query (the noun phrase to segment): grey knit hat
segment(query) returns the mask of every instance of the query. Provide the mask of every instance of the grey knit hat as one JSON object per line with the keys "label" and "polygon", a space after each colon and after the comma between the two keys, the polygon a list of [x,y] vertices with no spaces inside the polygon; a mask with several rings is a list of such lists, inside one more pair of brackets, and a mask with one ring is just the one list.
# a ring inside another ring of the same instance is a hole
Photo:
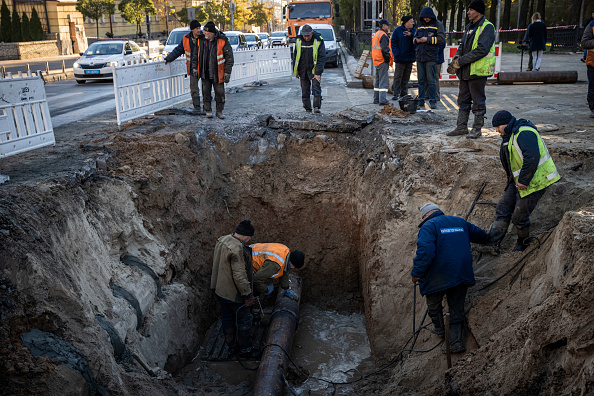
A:
{"label": "grey knit hat", "polygon": [[423,219],[427,213],[428,213],[434,210],[440,210],[440,209],[436,204],[432,203],[427,203],[421,207],[420,210],[421,218]]}
{"label": "grey knit hat", "polygon": [[304,25],[303,25],[300,31],[300,34],[303,35],[309,35],[313,33],[313,29],[310,25],[306,24]]}

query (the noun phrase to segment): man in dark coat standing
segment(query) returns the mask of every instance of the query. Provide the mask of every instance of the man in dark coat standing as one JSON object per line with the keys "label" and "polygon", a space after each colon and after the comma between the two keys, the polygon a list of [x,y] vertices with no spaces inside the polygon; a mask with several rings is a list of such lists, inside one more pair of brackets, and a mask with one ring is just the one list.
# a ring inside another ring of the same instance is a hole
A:
{"label": "man in dark coat standing", "polygon": [[320,34],[314,31],[310,25],[306,24],[301,27],[299,36],[297,37],[293,59],[293,73],[296,78],[300,79],[301,85],[303,106],[307,112],[312,112],[311,99],[311,95],[313,92],[313,105],[315,114],[320,112],[322,99],[321,84],[321,76],[324,70],[326,59],[326,54],[324,42]]}
{"label": "man in dark coat standing", "polygon": [[409,15],[401,17],[402,24],[393,31],[391,38],[391,44],[392,54],[395,64],[393,86],[393,95],[392,100],[396,100],[408,94],[408,85],[413,65],[416,60],[415,55],[415,47],[413,43],[413,39],[416,32],[414,25],[414,18]]}
{"label": "man in dark coat standing", "polygon": [[[452,62],[448,68],[450,74],[457,74],[459,79],[459,93],[457,101],[459,108],[456,128],[446,134],[448,136],[467,135],[467,138],[475,139],[481,136],[486,112],[486,99],[485,90],[487,78],[494,74],[495,64],[495,29],[492,23],[484,18],[485,6],[483,0],[474,0],[469,4],[467,13],[470,23],[466,28],[460,45]],[[469,133],[467,125],[471,110],[475,114],[472,129]]]}
{"label": "man in dark coat standing", "polygon": [[224,108],[225,98],[225,89],[224,84],[229,83],[234,61],[233,52],[230,44],[226,36],[217,30],[213,22],[207,22],[204,27],[204,37],[200,49],[200,67],[199,72],[202,79],[202,88],[204,109],[208,118],[212,118],[212,90],[214,87],[216,107],[216,116],[221,119],[225,118],[222,112]]}
{"label": "man in dark coat standing", "polygon": [[459,217],[445,215],[436,204],[427,203],[420,209],[422,221],[419,227],[416,256],[411,274],[413,283],[418,282],[421,295],[426,296],[429,315],[434,325],[434,332],[441,337],[445,336],[442,301],[446,294],[450,315],[450,352],[455,353],[460,353],[465,351],[463,335],[463,327],[465,319],[465,299],[468,287],[475,284],[470,243],[488,244],[489,238],[485,231]]}
{"label": "man in dark coat standing", "polygon": [[546,49],[547,33],[547,29],[545,23],[541,19],[541,15],[537,12],[532,17],[532,22],[527,29],[523,41],[529,41],[529,48],[531,52],[533,60],[533,64],[532,71],[539,71],[543,54]]}

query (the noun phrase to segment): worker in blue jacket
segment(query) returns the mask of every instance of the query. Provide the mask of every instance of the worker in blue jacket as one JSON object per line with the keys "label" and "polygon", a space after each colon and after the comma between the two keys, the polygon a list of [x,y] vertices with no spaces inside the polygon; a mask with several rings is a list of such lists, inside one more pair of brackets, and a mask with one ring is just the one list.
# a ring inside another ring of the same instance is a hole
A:
{"label": "worker in blue jacket", "polygon": [[455,353],[460,353],[465,351],[463,336],[463,327],[465,319],[465,312],[464,303],[468,287],[475,284],[470,242],[484,244],[489,242],[488,234],[480,228],[459,217],[445,215],[436,204],[427,203],[420,209],[422,220],[418,236],[416,255],[411,275],[413,283],[418,282],[421,295],[426,296],[429,315],[434,325],[434,333],[443,338],[445,334],[442,301],[445,294],[450,312],[450,352]]}
{"label": "worker in blue jacket", "polygon": [[393,84],[393,95],[392,100],[398,100],[408,94],[408,83],[410,79],[413,64],[416,60],[415,53],[415,47],[413,43],[413,39],[416,32],[414,25],[414,18],[409,15],[401,17],[402,24],[393,31],[391,38],[391,47],[395,65]]}

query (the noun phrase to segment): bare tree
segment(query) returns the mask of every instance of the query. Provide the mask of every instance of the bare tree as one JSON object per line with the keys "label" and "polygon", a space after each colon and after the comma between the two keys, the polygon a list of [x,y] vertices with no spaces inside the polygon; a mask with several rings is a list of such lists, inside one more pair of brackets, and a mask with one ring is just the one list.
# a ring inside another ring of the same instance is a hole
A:
{"label": "bare tree", "polygon": [[546,21],[545,8],[546,10],[546,0],[538,0],[537,7],[537,12],[539,12],[543,21]]}
{"label": "bare tree", "polygon": [[510,29],[510,25],[511,5],[512,1],[510,0],[505,0],[504,3],[504,9],[502,18],[501,23],[501,29],[505,30]]}

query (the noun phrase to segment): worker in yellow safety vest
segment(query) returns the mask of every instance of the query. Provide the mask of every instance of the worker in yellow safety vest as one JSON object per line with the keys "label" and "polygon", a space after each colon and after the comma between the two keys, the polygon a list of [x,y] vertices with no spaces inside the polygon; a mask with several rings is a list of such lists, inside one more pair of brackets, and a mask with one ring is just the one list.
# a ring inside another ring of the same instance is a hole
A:
{"label": "worker in yellow safety vest", "polygon": [[[466,135],[467,138],[476,139],[481,136],[486,112],[486,101],[485,88],[488,77],[494,75],[495,65],[495,29],[492,23],[485,19],[485,3],[481,0],[474,0],[469,4],[467,13],[470,23],[466,28],[460,45],[448,69],[448,73],[457,74],[459,81],[459,93],[457,101],[459,108],[456,128],[446,134],[448,136]],[[471,131],[468,130],[468,122],[471,110],[475,116]]]}
{"label": "worker in yellow safety vest", "polygon": [[372,38],[372,57],[373,63],[376,69],[376,73],[374,83],[374,104],[385,105],[389,104],[387,98],[389,83],[389,74],[388,76],[389,67],[393,64],[393,60],[391,52],[391,41],[388,34],[390,23],[385,19],[381,19],[378,23],[379,29]]}
{"label": "worker in yellow safety vest", "polygon": [[313,109],[314,113],[320,113],[322,99],[321,80],[321,76],[324,70],[326,59],[326,52],[324,42],[322,36],[309,25],[305,24],[301,28],[296,40],[293,59],[293,75],[300,80],[303,106],[307,113],[312,113],[311,95],[313,94]]}
{"label": "worker in yellow safety vest", "polygon": [[529,245],[530,229],[530,221],[529,217],[548,187],[559,180],[560,176],[544,142],[539,134],[535,125],[526,119],[515,119],[509,111],[503,110],[498,112],[493,116],[492,125],[502,137],[502,143],[500,149],[500,159],[507,176],[507,184],[504,194],[499,201],[496,207],[495,220],[490,229],[489,233],[492,244],[499,244],[507,232],[510,221],[516,226],[518,239],[513,251],[523,251]]}
{"label": "worker in yellow safety vest", "polygon": [[280,288],[284,290],[284,295],[298,301],[297,295],[290,287],[288,274],[292,267],[299,269],[303,267],[305,258],[304,253],[298,250],[290,251],[288,247],[279,243],[258,243],[251,245],[252,253],[252,262],[254,274],[253,281],[254,292],[256,295],[271,294],[274,288],[272,284],[272,279],[279,279]]}

